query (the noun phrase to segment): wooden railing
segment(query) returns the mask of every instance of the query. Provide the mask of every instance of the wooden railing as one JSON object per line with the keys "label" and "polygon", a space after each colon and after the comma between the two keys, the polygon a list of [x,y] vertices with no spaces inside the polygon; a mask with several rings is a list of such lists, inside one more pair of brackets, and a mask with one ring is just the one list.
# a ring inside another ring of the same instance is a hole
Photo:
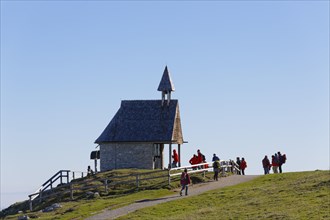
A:
{"label": "wooden railing", "polygon": [[[30,211],[34,210],[33,209],[33,200],[38,197],[37,202],[41,202],[44,198],[53,197],[59,195],[69,194],[71,200],[73,200],[75,191],[79,191],[89,189],[103,188],[105,193],[108,194],[110,186],[121,185],[123,184],[134,185],[138,191],[142,181],[151,180],[161,178],[167,179],[170,186],[171,182],[171,178],[175,176],[181,175],[181,172],[177,172],[186,169],[187,167],[188,173],[198,173],[203,172],[203,176],[204,178],[207,171],[212,171],[213,167],[212,168],[212,163],[204,163],[193,165],[174,168],[167,170],[159,170],[148,172],[144,172],[127,175],[119,176],[115,176],[109,177],[102,179],[94,179],[93,176],[82,181],[70,181],[69,183],[70,178],[69,173],[73,174],[72,175],[72,180],[81,175],[81,177],[84,177],[85,172],[81,172],[65,170],[61,170],[48,180],[44,183],[40,189],[34,193],[29,195],[29,199]],[[238,175],[239,170],[238,166],[235,162],[230,160],[228,161],[220,160],[220,171],[222,176],[226,176],[226,173],[230,172]],[[61,184],[56,187],[56,193],[53,189],[53,184],[60,178]],[[164,175],[155,176],[143,177],[144,176],[152,175],[163,171]],[[51,189],[49,193],[43,194],[44,191],[50,187]],[[67,182],[63,184],[63,178],[66,177]]]}
{"label": "wooden railing", "polygon": [[[69,174],[70,170],[60,170],[50,178],[36,190],[36,192],[30,195],[29,194],[30,200],[34,200],[37,196],[41,196],[44,191],[53,189],[55,183],[58,184],[63,184],[63,180],[66,180],[66,183],[69,183]],[[57,181],[60,180],[60,182]]]}
{"label": "wooden railing", "polygon": [[[169,172],[169,177],[176,176],[181,175],[181,172],[176,172],[172,173],[170,172],[175,171],[187,169],[188,173],[198,173],[203,172],[203,176],[205,177],[205,173],[213,170],[213,162],[208,162],[210,163],[203,163],[187,166],[179,167],[170,169],[168,172]],[[238,174],[239,172],[239,168],[237,164],[233,161],[231,160],[227,161],[223,160],[220,160],[220,171],[222,175],[222,176],[226,176],[226,173],[231,173]],[[171,179],[169,178],[168,181],[170,185],[170,183]]]}
{"label": "wooden railing", "polygon": [[[105,193],[108,194],[109,192],[109,187],[117,185],[127,184],[134,185],[136,190],[139,190],[142,181],[161,178],[166,178],[169,176],[165,170],[156,170],[156,171],[136,173],[134,174],[118,176],[114,176],[102,179],[94,179],[92,175],[88,178],[82,181],[72,181],[67,184],[63,184],[56,187],[56,193],[55,189],[51,192],[44,194],[42,190],[40,190],[34,193],[29,195],[29,207],[31,212],[33,209],[33,203],[39,202],[46,198],[55,196],[60,195],[70,194],[70,199],[73,200],[75,191],[79,191],[88,189],[90,190],[92,189],[103,188]],[[163,172],[165,175],[161,175],[152,177],[145,177],[143,176],[159,173]],[[77,172],[73,172],[72,176],[75,177]],[[128,178],[130,180],[122,180]],[[34,198],[37,198],[35,202],[34,202]]]}

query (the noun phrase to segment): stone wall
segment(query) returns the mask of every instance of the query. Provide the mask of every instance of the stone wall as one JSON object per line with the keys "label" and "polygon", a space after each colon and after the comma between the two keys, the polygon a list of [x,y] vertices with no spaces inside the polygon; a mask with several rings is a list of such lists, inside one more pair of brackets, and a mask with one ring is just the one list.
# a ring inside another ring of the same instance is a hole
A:
{"label": "stone wall", "polygon": [[153,161],[154,157],[154,145],[151,143],[110,143],[106,144],[100,144],[100,167],[101,171],[116,169],[130,168],[147,169],[154,169],[154,163]]}

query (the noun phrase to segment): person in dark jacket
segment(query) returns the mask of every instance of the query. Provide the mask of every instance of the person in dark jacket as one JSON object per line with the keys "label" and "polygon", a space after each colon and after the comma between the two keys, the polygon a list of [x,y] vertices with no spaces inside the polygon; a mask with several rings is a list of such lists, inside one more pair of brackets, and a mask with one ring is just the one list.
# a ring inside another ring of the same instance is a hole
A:
{"label": "person in dark jacket", "polygon": [[239,169],[238,174],[239,175],[241,175],[241,168],[240,167],[241,161],[239,157],[237,157],[236,160],[236,164],[237,164]]}
{"label": "person in dark jacket", "polygon": [[189,185],[191,181],[190,182],[190,177],[188,173],[186,168],[185,168],[181,175],[181,180],[180,182],[182,187],[180,191],[180,196],[182,196],[182,191],[185,190],[185,194],[187,197],[188,193],[188,185]]}
{"label": "person in dark jacket", "polygon": [[279,152],[278,153],[279,168],[279,173],[282,173],[282,166],[285,162],[286,158],[285,160],[286,157],[285,154],[283,155]]}
{"label": "person in dark jacket", "polygon": [[269,174],[269,172],[271,165],[269,160],[266,154],[263,160],[262,159],[262,163],[264,170],[264,174],[266,174],[264,175]]}
{"label": "person in dark jacket", "polygon": [[217,181],[218,181],[218,177],[220,169],[220,164],[219,160],[215,160],[217,161],[214,161],[212,167],[213,165],[214,176],[214,180]]}
{"label": "person in dark jacket", "polygon": [[212,162],[216,161],[220,161],[220,158],[214,153],[213,155]]}

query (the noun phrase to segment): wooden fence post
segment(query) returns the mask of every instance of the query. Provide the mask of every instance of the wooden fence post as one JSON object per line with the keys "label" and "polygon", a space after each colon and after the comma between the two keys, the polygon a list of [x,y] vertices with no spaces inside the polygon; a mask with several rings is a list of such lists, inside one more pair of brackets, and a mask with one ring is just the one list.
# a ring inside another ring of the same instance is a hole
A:
{"label": "wooden fence post", "polygon": [[42,199],[42,190],[40,188],[39,193],[39,200],[41,203]]}
{"label": "wooden fence post", "polygon": [[31,213],[33,211],[32,200],[31,196],[29,196],[29,206]]}
{"label": "wooden fence post", "polygon": [[136,185],[138,191],[139,188],[139,174],[137,174],[136,177]]}
{"label": "wooden fence post", "polygon": [[171,182],[170,169],[168,171],[168,184],[170,187]]}
{"label": "wooden fence post", "polygon": [[107,195],[108,193],[108,179],[105,179],[104,183],[105,185],[105,191]]}
{"label": "wooden fence post", "polygon": [[62,186],[63,180],[62,181],[63,176],[62,172],[61,170],[60,177],[60,183]]}
{"label": "wooden fence post", "polygon": [[73,185],[74,184],[70,183],[70,199],[73,200]]}

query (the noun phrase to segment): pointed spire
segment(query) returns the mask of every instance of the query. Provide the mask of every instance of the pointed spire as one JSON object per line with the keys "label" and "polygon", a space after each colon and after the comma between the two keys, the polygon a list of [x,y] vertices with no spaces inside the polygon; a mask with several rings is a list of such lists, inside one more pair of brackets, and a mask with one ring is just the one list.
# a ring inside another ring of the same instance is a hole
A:
{"label": "pointed spire", "polygon": [[164,104],[166,94],[167,96],[167,103],[168,107],[171,99],[171,92],[175,90],[174,86],[171,79],[167,66],[166,66],[164,71],[163,74],[162,78],[158,87],[158,91],[161,91],[162,93],[162,107]]}
{"label": "pointed spire", "polygon": [[166,93],[173,91],[175,91],[175,89],[170,76],[167,66],[166,66],[164,71],[163,74],[162,78],[158,87],[158,91],[162,91]]}

